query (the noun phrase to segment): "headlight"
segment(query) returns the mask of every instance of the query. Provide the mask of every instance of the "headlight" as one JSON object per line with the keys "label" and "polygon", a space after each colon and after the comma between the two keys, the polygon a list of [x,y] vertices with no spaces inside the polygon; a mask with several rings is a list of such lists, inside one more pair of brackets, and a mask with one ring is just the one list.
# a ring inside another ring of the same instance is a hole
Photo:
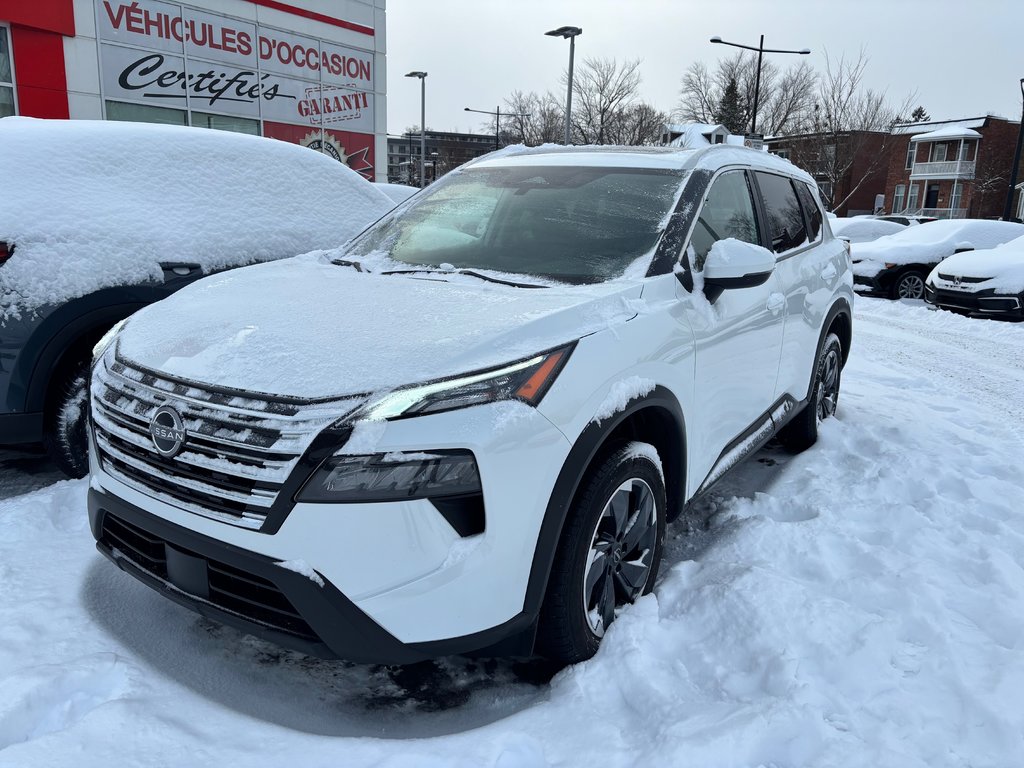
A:
{"label": "headlight", "polygon": [[536,406],[550,387],[568,359],[574,345],[567,345],[503,367],[440,381],[396,390],[373,400],[345,421],[371,420],[377,421],[408,416],[417,416],[503,400],[517,400]]}
{"label": "headlight", "polygon": [[333,502],[337,503],[397,501],[414,499],[472,495],[482,493],[479,474],[473,453],[466,451],[445,451],[425,453],[401,453],[354,456],[337,456],[327,459],[306,483],[297,495],[297,500],[305,502]]}
{"label": "headlight", "polygon": [[99,340],[95,345],[92,351],[92,359],[93,365],[104,354],[119,332],[127,322],[128,318],[124,318],[111,327]]}

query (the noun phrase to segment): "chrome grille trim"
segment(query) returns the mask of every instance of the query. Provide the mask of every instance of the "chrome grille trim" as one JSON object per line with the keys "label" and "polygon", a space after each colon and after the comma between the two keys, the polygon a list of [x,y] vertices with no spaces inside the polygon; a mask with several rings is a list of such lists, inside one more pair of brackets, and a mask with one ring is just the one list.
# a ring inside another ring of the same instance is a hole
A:
{"label": "chrome grille trim", "polygon": [[[358,406],[364,398],[302,404],[210,391],[143,371],[120,359],[113,344],[93,368],[91,387],[91,416],[101,469],[132,489],[189,512],[253,530],[261,528],[281,489],[306,449],[320,431]],[[157,409],[168,404],[180,413],[187,437],[181,452],[169,460],[157,454],[148,428]]]}

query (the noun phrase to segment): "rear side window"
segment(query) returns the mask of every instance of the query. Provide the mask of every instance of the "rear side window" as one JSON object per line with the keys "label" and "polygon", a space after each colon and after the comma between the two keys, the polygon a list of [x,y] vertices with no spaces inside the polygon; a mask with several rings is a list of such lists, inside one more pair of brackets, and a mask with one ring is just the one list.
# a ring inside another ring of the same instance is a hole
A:
{"label": "rear side window", "polygon": [[705,259],[715,241],[731,238],[750,243],[759,244],[758,232],[752,199],[744,171],[733,171],[722,174],[711,185],[690,241],[692,262],[695,269],[702,270]]}
{"label": "rear side window", "polygon": [[811,242],[817,241],[820,237],[822,222],[822,214],[816,196],[809,186],[803,183],[795,182],[795,186],[797,190],[800,201],[804,209],[809,227],[809,238]]}
{"label": "rear side window", "polygon": [[780,254],[806,243],[808,239],[803,216],[792,182],[789,178],[772,174],[757,172],[757,180],[761,191],[768,220],[768,226],[772,249],[776,253]]}

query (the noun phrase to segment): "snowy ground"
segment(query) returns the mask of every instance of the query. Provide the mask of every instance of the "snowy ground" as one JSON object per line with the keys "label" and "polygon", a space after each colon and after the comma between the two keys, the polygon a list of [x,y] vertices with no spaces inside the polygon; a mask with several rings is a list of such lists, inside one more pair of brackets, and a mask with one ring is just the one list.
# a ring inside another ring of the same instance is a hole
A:
{"label": "snowy ground", "polygon": [[1024,761],[1024,327],[930,312],[919,305],[863,299],[857,303],[854,346],[836,419],[825,425],[818,446],[795,458],[769,448],[727,480],[693,516],[672,526],[666,564],[658,588],[614,623],[598,656],[545,682],[523,682],[509,665],[456,661],[396,670],[319,661],[291,654],[201,619],[121,574],[95,552],[86,524],[84,481],[50,483],[45,465],[26,457],[0,456],[0,570],[0,766],[364,766],[654,766],[749,767],[866,766],[1008,768]]}

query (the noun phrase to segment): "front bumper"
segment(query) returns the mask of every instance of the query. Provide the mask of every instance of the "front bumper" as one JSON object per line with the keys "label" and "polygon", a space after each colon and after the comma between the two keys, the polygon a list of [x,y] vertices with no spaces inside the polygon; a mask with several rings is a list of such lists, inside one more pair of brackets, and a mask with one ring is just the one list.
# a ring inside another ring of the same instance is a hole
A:
{"label": "front bumper", "polygon": [[1024,320],[1024,297],[1018,296],[996,295],[990,290],[975,293],[955,290],[950,290],[926,284],[925,301],[939,308],[975,317],[995,317]]}
{"label": "front bumper", "polygon": [[[388,422],[375,452],[469,448],[477,458],[484,492],[486,525],[483,533],[463,537],[428,500],[359,504],[293,503],[278,528],[260,531],[245,528],[185,511],[166,498],[155,498],[105,473],[93,453],[90,516],[99,549],[121,568],[172,599],[218,621],[308,653],[363,662],[405,663],[452,654],[528,655],[538,607],[527,605],[526,595],[546,506],[570,446],[565,437],[534,409],[516,402]],[[317,573],[323,586],[278,564],[301,560]],[[133,555],[125,537],[138,544]]]}
{"label": "front bumper", "polygon": [[884,270],[876,275],[871,277],[858,275],[854,274],[854,290],[859,293],[866,295],[876,296],[886,298],[890,297],[893,279],[893,273],[889,270]]}

